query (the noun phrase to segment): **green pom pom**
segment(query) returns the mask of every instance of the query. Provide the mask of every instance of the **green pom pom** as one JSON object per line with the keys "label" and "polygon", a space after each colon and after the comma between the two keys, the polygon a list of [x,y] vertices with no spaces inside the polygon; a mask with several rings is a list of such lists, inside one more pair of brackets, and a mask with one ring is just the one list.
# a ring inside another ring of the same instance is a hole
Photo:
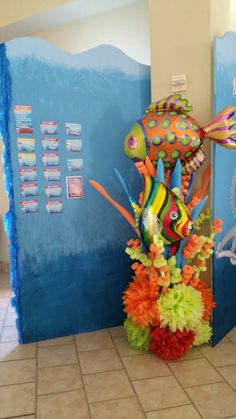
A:
{"label": "green pom pom", "polygon": [[178,330],[183,331],[184,328],[188,330],[193,330],[200,322],[202,317],[203,311],[203,306],[201,294],[200,292],[196,290],[191,286],[187,286],[183,284],[179,284],[169,289],[167,293],[161,295],[158,301],[159,313],[160,311],[161,326],[164,327],[168,326],[172,332],[176,332]]}
{"label": "green pom pom", "polygon": [[197,326],[194,330],[194,331],[196,334],[195,339],[193,344],[196,346],[199,346],[210,341],[212,334],[212,328],[208,322],[202,322],[197,325]]}
{"label": "green pom pom", "polygon": [[127,335],[128,341],[131,347],[135,348],[137,350],[144,351],[148,351],[151,339],[150,334],[150,327],[146,327],[142,329],[137,325],[135,325],[129,317],[127,317],[124,323],[124,327],[126,331]]}

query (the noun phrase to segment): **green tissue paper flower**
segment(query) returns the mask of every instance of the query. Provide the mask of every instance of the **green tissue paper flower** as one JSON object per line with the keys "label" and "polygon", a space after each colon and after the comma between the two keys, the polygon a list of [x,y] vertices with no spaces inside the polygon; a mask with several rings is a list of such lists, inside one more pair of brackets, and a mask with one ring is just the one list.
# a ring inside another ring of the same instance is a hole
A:
{"label": "green tissue paper flower", "polygon": [[129,317],[127,317],[124,323],[124,327],[126,331],[129,344],[134,348],[137,350],[144,351],[148,351],[151,339],[150,334],[150,327],[146,327],[142,329],[137,325],[135,325]]}
{"label": "green tissue paper flower", "polygon": [[202,322],[198,324],[198,325],[194,330],[194,331],[196,334],[195,339],[193,344],[196,346],[199,346],[210,341],[212,334],[212,328],[209,323],[210,322]]}
{"label": "green tissue paper flower", "polygon": [[172,332],[176,332],[178,330],[183,331],[184,328],[188,330],[193,330],[200,323],[203,313],[203,306],[201,294],[200,292],[196,290],[191,286],[187,286],[183,284],[178,284],[171,288],[166,293],[161,295],[157,303],[159,309],[161,322],[161,326],[164,327],[168,326]]}

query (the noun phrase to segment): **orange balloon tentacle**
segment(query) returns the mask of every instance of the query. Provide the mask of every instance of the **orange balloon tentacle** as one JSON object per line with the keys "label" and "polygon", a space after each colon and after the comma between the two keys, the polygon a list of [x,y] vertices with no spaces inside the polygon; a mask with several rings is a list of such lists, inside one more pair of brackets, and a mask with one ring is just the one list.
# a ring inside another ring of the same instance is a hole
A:
{"label": "orange balloon tentacle", "polygon": [[[134,219],[130,213],[116,201],[112,198],[104,188],[97,182],[93,180],[89,180],[89,182],[105,199],[113,205],[133,228],[134,228]],[[139,229],[134,229],[139,238],[140,237],[140,233]]]}
{"label": "orange balloon tentacle", "polygon": [[209,166],[206,170],[203,175],[201,188],[196,192],[187,206],[187,207],[191,213],[194,207],[202,200],[206,193],[206,191],[210,181],[211,171],[211,166]]}

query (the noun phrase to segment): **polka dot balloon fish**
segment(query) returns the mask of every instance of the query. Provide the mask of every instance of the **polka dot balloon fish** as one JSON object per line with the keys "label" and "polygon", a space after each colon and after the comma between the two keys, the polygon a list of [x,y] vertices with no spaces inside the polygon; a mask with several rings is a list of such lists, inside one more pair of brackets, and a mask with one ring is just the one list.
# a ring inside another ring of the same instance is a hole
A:
{"label": "polka dot balloon fish", "polygon": [[196,120],[188,113],[193,109],[188,104],[188,99],[182,99],[181,94],[172,95],[153,103],[148,107],[144,116],[135,123],[125,138],[124,151],[128,157],[136,162],[145,160],[148,156],[155,167],[159,159],[163,160],[165,168],[169,169],[173,168],[177,160],[180,160],[182,167],[182,174],[192,174],[199,168],[205,159],[205,155],[201,147],[204,141],[208,139],[226,148],[236,148],[236,141],[233,137],[236,133],[232,128],[235,122],[232,117],[236,108],[228,107],[224,109],[208,124],[202,127],[200,127]]}

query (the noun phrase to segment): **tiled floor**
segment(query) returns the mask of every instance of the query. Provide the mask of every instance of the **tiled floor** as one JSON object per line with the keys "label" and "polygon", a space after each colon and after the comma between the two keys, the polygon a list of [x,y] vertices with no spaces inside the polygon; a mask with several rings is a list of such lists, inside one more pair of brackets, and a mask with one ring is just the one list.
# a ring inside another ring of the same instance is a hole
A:
{"label": "tiled floor", "polygon": [[57,419],[159,419],[236,418],[236,329],[229,333],[227,337],[214,349],[208,345],[192,350],[184,360],[166,363],[150,354],[140,354],[129,347],[121,327],[41,342],[37,344],[18,345],[15,327],[15,315],[9,303],[11,293],[6,275],[0,274],[0,418]]}

